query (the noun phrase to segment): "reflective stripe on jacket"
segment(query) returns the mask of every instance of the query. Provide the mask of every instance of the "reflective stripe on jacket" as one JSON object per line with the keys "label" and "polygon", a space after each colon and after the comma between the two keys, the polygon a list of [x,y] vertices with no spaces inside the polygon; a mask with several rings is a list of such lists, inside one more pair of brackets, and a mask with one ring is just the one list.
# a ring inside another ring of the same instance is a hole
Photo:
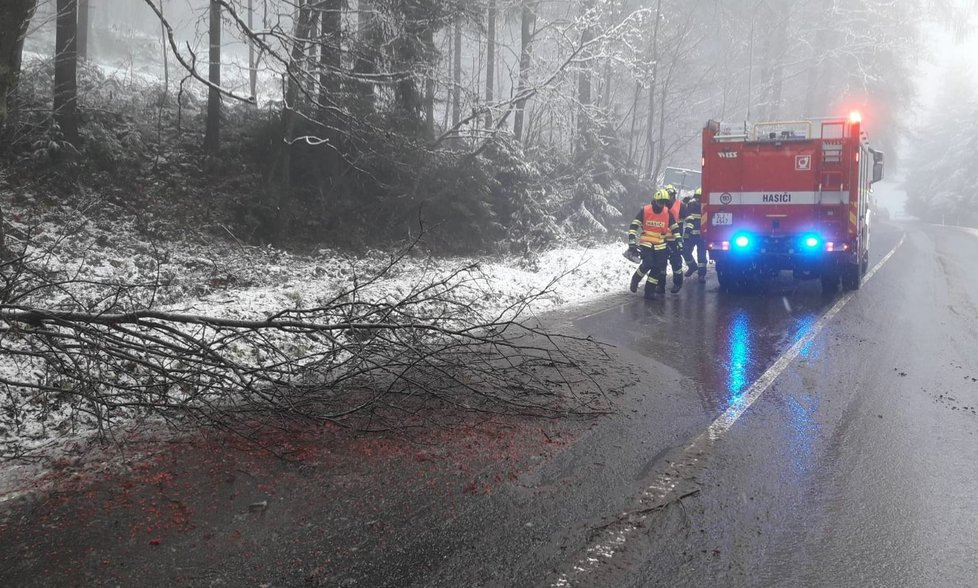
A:
{"label": "reflective stripe on jacket", "polygon": [[702,213],[701,200],[694,198],[685,205],[683,213],[684,217],[684,221],[685,233],[689,235],[701,235]]}

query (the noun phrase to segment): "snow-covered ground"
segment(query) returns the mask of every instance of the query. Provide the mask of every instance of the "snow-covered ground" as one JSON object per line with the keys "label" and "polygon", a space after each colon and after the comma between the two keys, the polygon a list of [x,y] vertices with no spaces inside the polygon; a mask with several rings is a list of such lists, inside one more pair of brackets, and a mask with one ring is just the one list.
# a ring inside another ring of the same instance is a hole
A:
{"label": "snow-covered ground", "polygon": [[[18,305],[61,310],[103,312],[112,299],[105,296],[120,284],[161,284],[157,287],[133,290],[125,306],[130,309],[151,305],[158,310],[223,318],[262,320],[287,309],[314,308],[352,286],[354,280],[362,284],[391,264],[391,253],[375,251],[356,256],[326,248],[305,256],[269,247],[258,247],[188,235],[179,241],[159,242],[147,237],[132,220],[111,220],[66,206],[39,206],[30,194],[19,196],[17,205],[3,197],[8,245],[16,251],[28,242],[27,252],[35,268],[42,268],[50,280],[64,283],[17,300]],[[436,258],[409,251],[379,279],[357,291],[360,301],[397,301],[422,283],[429,283],[469,267],[476,268],[463,274],[472,286],[450,290],[466,306],[489,318],[538,293],[519,318],[578,303],[609,293],[624,290],[634,266],[622,257],[624,238],[619,242],[588,247],[568,246],[524,256],[482,258]],[[15,443],[27,449],[50,443],[54,434],[51,425],[23,422],[17,431],[0,431],[0,442]],[[32,366],[9,352],[16,347],[15,338],[8,335],[1,345],[0,377],[10,380],[32,380]],[[7,406],[14,393],[24,397],[25,390],[0,386],[0,404]]]}
{"label": "snow-covered ground", "polygon": [[[167,310],[239,318],[260,318],[282,310],[307,307],[350,286],[354,277],[363,282],[390,263],[392,252],[373,251],[359,256],[324,248],[308,256],[268,247],[247,246],[230,241],[205,240],[199,235],[164,243],[142,236],[133,221],[87,220],[82,212],[63,206],[32,212],[5,204],[11,245],[16,249],[17,241],[30,233],[32,244],[27,253],[44,263],[46,269],[105,284],[134,284],[158,280],[166,285],[156,291],[156,306]],[[384,277],[365,288],[363,293],[373,300],[398,298],[421,280],[431,280],[476,265],[485,299],[479,301],[487,313],[505,308],[530,293],[540,291],[556,280],[555,288],[532,303],[532,312],[541,312],[623,289],[634,266],[623,258],[624,234],[621,241],[587,247],[570,245],[523,256],[479,258],[457,257],[432,257],[409,251]],[[84,284],[81,291],[33,302],[60,309],[84,297]]]}

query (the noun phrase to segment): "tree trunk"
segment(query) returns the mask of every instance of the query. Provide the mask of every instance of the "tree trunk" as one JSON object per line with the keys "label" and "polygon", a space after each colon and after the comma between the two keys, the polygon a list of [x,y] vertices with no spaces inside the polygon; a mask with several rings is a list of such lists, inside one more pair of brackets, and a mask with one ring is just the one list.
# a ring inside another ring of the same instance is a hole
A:
{"label": "tree trunk", "polygon": [[90,0],[78,0],[78,30],[77,49],[78,59],[84,61],[88,59],[89,52],[88,50],[90,23],[90,9]]}
{"label": "tree trunk", "polygon": [[631,122],[629,136],[628,159],[629,165],[634,165],[635,161],[635,154],[638,142],[635,137],[638,114],[638,108],[641,95],[642,86],[640,81],[635,81],[635,88],[631,109]]}
{"label": "tree trunk", "polygon": [[373,12],[374,8],[370,0],[358,0],[358,33],[359,49],[355,58],[354,71],[361,79],[358,85],[358,91],[360,98],[359,103],[369,111],[373,111],[375,99],[375,89],[374,84],[370,79],[376,72],[376,26],[376,18]]}
{"label": "tree trunk", "polygon": [[[436,65],[432,65],[431,69],[427,75],[425,81],[424,111],[425,115],[425,129],[426,139],[430,141],[434,140],[435,134],[435,115],[434,110]],[[426,27],[422,40],[426,50],[434,54],[435,50],[433,26]]]}
{"label": "tree trunk", "polygon": [[15,90],[20,70],[24,38],[36,5],[36,0],[1,0],[0,5],[0,132],[2,132],[8,117],[8,103]]}
{"label": "tree trunk", "polygon": [[78,127],[77,98],[77,0],[57,0],[56,41],[54,92],[54,117],[66,140],[76,146],[79,142]]}
{"label": "tree trunk", "polygon": [[649,82],[649,98],[647,132],[646,138],[647,178],[654,181],[653,170],[656,166],[655,113],[656,87],[658,74],[658,35],[661,18],[661,10],[662,0],[657,0],[656,10],[654,16],[655,20],[650,47],[649,61],[651,65],[651,76]]}
{"label": "tree trunk", "polygon": [[453,61],[453,78],[452,101],[452,123],[453,127],[457,127],[461,119],[461,62],[462,36],[461,15],[456,15],[454,23],[453,40],[454,38]]}
{"label": "tree trunk", "polygon": [[325,176],[332,177],[339,173],[341,162],[339,149],[340,133],[335,129],[337,122],[329,107],[340,104],[340,73],[342,66],[342,16],[343,0],[326,0],[320,17],[322,35],[320,42],[319,111],[318,115],[319,121],[326,125],[325,136],[329,142],[326,146],[325,163]]}
{"label": "tree trunk", "polygon": [[486,89],[485,96],[487,111],[486,109],[485,124],[487,129],[491,127],[492,123],[492,112],[490,107],[494,99],[495,67],[496,57],[495,59],[496,28],[497,10],[495,0],[489,0],[487,31],[487,54],[486,77]]}
{"label": "tree trunk", "polygon": [[275,168],[269,177],[273,184],[272,189],[276,192],[275,207],[277,215],[276,219],[275,236],[280,239],[285,235],[288,225],[288,217],[291,206],[290,198],[291,192],[291,155],[299,93],[299,82],[295,79],[297,66],[302,61],[305,54],[305,41],[308,37],[311,20],[309,1],[300,0],[298,16],[295,23],[288,71],[294,74],[287,76],[286,85],[285,102],[281,117],[281,138],[274,164]]}
{"label": "tree trunk", "polygon": [[[168,99],[169,83],[169,57],[168,59],[169,48],[166,28],[161,18],[160,26],[162,53],[164,84],[162,100],[164,105]],[[159,9],[161,16],[163,13],[163,0],[159,0]]]}
{"label": "tree trunk", "polygon": [[217,0],[210,0],[209,42],[209,81],[212,85],[209,89],[208,96],[204,150],[208,155],[217,155],[220,147],[221,107],[221,97],[219,91],[215,88],[221,85],[221,3]]}
{"label": "tree trunk", "polygon": [[[578,117],[577,140],[575,144],[575,150],[579,155],[587,151],[590,145],[589,137],[592,95],[592,72],[590,60],[591,54],[590,50],[585,50],[579,55],[583,62],[579,70],[577,95],[578,103]],[[581,35],[580,43],[583,48],[593,39],[593,30],[592,26],[586,26]],[[591,2],[584,1],[581,7],[583,17],[587,17]]]}
{"label": "tree trunk", "polygon": [[320,110],[320,120],[324,122],[328,119],[328,105],[339,103],[340,85],[340,72],[342,65],[342,12],[343,0],[326,0],[321,17],[322,23],[322,36],[320,44],[320,74],[319,78],[320,88],[319,96]]}
{"label": "tree trunk", "polygon": [[527,101],[523,95],[527,91],[532,50],[532,34],[531,30],[534,17],[530,4],[530,0],[522,0],[521,35],[521,50],[519,76],[516,98],[514,121],[514,135],[517,141],[522,140],[525,105]]}
{"label": "tree trunk", "polygon": [[658,128],[658,142],[656,156],[649,175],[649,179],[657,178],[659,173],[662,169],[664,146],[664,142],[666,119],[666,111],[665,107],[669,85],[667,77],[666,83],[661,84],[660,91],[660,97],[658,117],[659,117]]}
{"label": "tree trunk", "polygon": [[[253,39],[248,38],[249,56],[249,83],[250,95],[254,103],[257,103],[257,74],[255,50],[255,43]],[[254,31],[254,13],[253,0],[248,0],[247,11],[248,9],[247,23],[249,30]]]}
{"label": "tree trunk", "polygon": [[[418,84],[417,73],[419,62],[418,48],[411,43],[395,40],[391,45],[392,49],[391,70],[398,73],[394,87],[394,109],[397,114],[409,127],[408,132],[423,137],[425,123],[421,120],[424,107],[424,96]],[[403,38],[412,40],[423,39],[426,31],[432,24],[422,6],[416,3],[400,3],[404,23]]]}

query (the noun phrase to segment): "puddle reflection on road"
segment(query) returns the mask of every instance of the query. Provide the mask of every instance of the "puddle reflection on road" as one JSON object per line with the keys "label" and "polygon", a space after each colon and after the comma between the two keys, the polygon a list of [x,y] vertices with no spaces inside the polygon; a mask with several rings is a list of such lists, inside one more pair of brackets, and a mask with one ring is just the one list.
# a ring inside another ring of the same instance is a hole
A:
{"label": "puddle reflection on road", "polygon": [[741,398],[745,389],[748,385],[748,370],[751,360],[751,340],[750,319],[746,312],[742,310],[733,314],[729,330],[728,344],[727,379],[728,403],[733,404]]}
{"label": "puddle reflection on road", "polygon": [[[780,355],[808,333],[832,299],[821,296],[818,285],[784,280],[771,284],[766,292],[749,295],[729,295],[712,288],[691,288],[674,297],[652,301],[635,299],[612,309],[590,315],[577,323],[583,331],[599,339],[623,346],[671,367],[691,379],[707,414],[725,410],[743,396],[752,384]],[[810,344],[802,352],[803,359],[818,351]]]}

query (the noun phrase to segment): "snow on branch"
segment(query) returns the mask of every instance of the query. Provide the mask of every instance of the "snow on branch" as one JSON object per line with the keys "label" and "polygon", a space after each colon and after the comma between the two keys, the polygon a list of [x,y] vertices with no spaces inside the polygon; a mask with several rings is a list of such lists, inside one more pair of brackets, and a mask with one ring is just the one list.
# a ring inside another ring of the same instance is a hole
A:
{"label": "snow on branch", "polygon": [[[265,317],[245,319],[178,312],[152,304],[163,283],[129,284],[95,283],[36,269],[37,258],[26,252],[2,268],[5,284],[0,314],[0,458],[20,453],[26,440],[69,434],[109,434],[116,426],[145,418],[179,427],[205,424],[237,430],[248,422],[265,419],[320,423],[326,421],[374,428],[397,426],[406,414],[442,409],[543,416],[590,413],[603,406],[603,394],[569,349],[601,353],[599,346],[589,340],[552,333],[530,318],[528,311],[535,300],[549,295],[553,285],[526,294],[499,311],[485,311],[478,301],[493,294],[476,264],[438,275],[421,275],[407,292],[383,298],[369,294],[370,286],[387,277],[409,252],[403,251],[370,275],[353,274],[349,287],[313,307],[285,309]],[[64,296],[83,286],[87,295]],[[56,308],[39,305],[43,301],[59,300]]]}

